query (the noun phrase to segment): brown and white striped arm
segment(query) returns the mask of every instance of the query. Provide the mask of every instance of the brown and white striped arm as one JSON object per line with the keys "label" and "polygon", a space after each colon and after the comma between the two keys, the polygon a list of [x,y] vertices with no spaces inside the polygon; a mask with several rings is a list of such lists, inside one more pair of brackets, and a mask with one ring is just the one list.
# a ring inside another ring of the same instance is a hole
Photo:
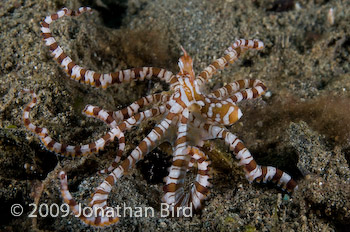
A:
{"label": "brown and white striped arm", "polygon": [[[165,203],[169,204],[169,209],[173,211],[180,207],[189,206],[196,210],[201,209],[201,203],[206,197],[209,192],[208,187],[212,186],[211,185],[208,180],[210,177],[208,165],[211,163],[207,161],[207,156],[196,147],[188,146],[188,141],[187,137],[188,129],[188,121],[189,113],[186,108],[182,113],[181,118],[178,124],[177,138],[175,142],[175,150],[173,156],[173,161],[172,165],[169,169],[169,175],[164,178],[165,184],[163,188],[165,193],[162,199]],[[197,163],[198,167],[197,177],[192,186],[189,193],[185,193],[184,188],[184,182],[188,169],[193,166],[194,163]]]}
{"label": "brown and white striped arm", "polygon": [[226,100],[232,103],[236,103],[246,99],[252,99],[256,98],[260,96],[266,92],[267,88],[262,81],[255,79],[246,79],[242,80],[239,80],[232,83],[230,83],[216,90],[207,96],[212,97],[214,97],[221,100]]}
{"label": "brown and white striped arm", "polygon": [[[117,128],[123,132],[129,130],[133,127],[139,125],[143,121],[152,117],[156,117],[157,116],[165,113],[166,109],[164,106],[155,107],[145,111],[138,113],[122,122],[117,126],[117,122],[112,118],[113,112],[111,111],[106,111],[99,107],[87,105],[83,111],[83,113],[91,117],[97,118],[101,120],[113,128],[117,127]],[[100,171],[100,173],[108,173],[116,168],[122,156],[125,146],[125,142],[118,146],[122,146],[123,150],[119,149],[115,159],[109,167],[105,169]],[[125,138],[122,140],[125,141]]]}
{"label": "brown and white striped arm", "polygon": [[124,150],[125,142],[125,138],[123,132],[117,127],[113,128],[102,137],[95,141],[89,144],[81,145],[69,145],[62,143],[57,142],[49,136],[49,132],[47,128],[42,128],[35,125],[30,121],[30,113],[31,109],[35,106],[37,101],[37,97],[35,93],[28,89],[23,89],[21,93],[30,93],[32,96],[32,101],[26,105],[23,114],[23,121],[26,128],[31,131],[35,134],[38,135],[41,141],[47,149],[61,155],[78,156],[84,156],[88,154],[97,152],[105,147],[106,144],[113,141],[116,136],[119,141],[119,153]]}
{"label": "brown and white striped arm", "polygon": [[[111,111],[107,111],[99,107],[90,105],[88,105],[83,109],[83,114],[88,115],[86,116],[91,117],[99,119],[104,122],[109,126],[112,128],[116,128],[120,130],[115,119],[113,117],[113,112]],[[113,162],[113,166],[117,166],[123,154],[125,146],[125,138],[123,133],[121,137],[120,135],[118,138],[119,145],[118,150],[116,154],[116,156]],[[105,173],[110,169],[99,170],[100,173]]]}
{"label": "brown and white striped arm", "polygon": [[274,167],[270,166],[262,166],[258,165],[247,148],[244,146],[243,142],[225,128],[213,125],[208,127],[208,131],[212,138],[222,138],[225,142],[235,154],[235,158],[239,160],[239,165],[242,166],[246,174],[246,177],[250,183],[251,182],[255,181],[259,183],[261,182],[266,183],[267,181],[271,181],[275,183],[283,189],[290,193],[297,189],[297,183],[292,179],[290,175]]}
{"label": "brown and white striped arm", "polygon": [[175,149],[173,153],[173,162],[169,170],[169,175],[164,178],[165,185],[163,188],[165,194],[162,199],[163,202],[169,204],[169,209],[174,210],[181,205],[182,202],[187,202],[189,196],[185,196],[184,190],[183,188],[184,182],[191,158],[190,153],[191,149],[188,145],[188,137],[187,139],[188,128],[187,121],[188,123],[189,112],[186,108],[182,113],[179,121],[177,124],[177,137],[175,143]]}
{"label": "brown and white striped arm", "polygon": [[[225,50],[225,54],[236,51],[237,53],[237,50],[242,49],[240,50],[247,49],[253,49],[260,50],[264,48],[264,45],[262,41],[255,39],[254,40],[248,39],[249,40],[243,39],[239,39],[235,41],[229,48]],[[239,57],[239,55],[236,56]]]}
{"label": "brown and white striped arm", "polygon": [[[62,197],[65,203],[68,204],[73,214],[81,220],[88,225],[102,227],[110,225],[118,222],[120,218],[116,217],[103,217],[92,214],[92,216],[91,217],[87,217],[82,213],[80,208],[82,204],[77,204],[73,197],[69,191],[68,186],[67,177],[66,172],[62,171],[59,173],[60,185],[61,185],[60,189]],[[101,209],[97,211],[101,214],[106,212]]]}
{"label": "brown and white striped arm", "polygon": [[127,119],[139,112],[139,109],[145,106],[152,104],[164,103],[168,101],[170,97],[164,93],[155,94],[140,98],[140,99],[134,102],[129,106],[117,111],[110,111],[102,110],[99,106],[86,105],[83,112],[86,116],[91,117],[97,118],[104,122],[112,128],[116,127],[119,122]]}
{"label": "brown and white striped arm", "polygon": [[82,7],[75,11],[64,8],[56,13],[46,17],[41,23],[41,27],[42,35],[46,45],[50,50],[55,59],[64,69],[71,78],[79,82],[87,84],[92,86],[105,88],[110,85],[117,83],[123,83],[130,82],[133,80],[140,80],[149,79],[152,77],[156,77],[168,83],[174,82],[173,77],[173,73],[162,68],[148,67],[133,68],[105,74],[86,69],[76,64],[72,60],[57,43],[52,34],[50,28],[50,24],[55,21],[64,16],[77,16],[85,12],[92,12],[91,8],[87,7]]}
{"label": "brown and white striped arm", "polygon": [[[160,107],[155,107],[145,111],[138,113],[119,124],[118,128],[123,132],[129,130],[133,127],[138,125],[143,121],[153,117],[156,117],[165,113],[167,109],[163,106],[158,106]],[[109,167],[105,169],[100,171],[100,173],[108,173],[115,169],[116,168],[118,164],[120,159],[117,154],[116,158]],[[155,135],[154,133],[150,133],[151,136]]]}
{"label": "brown and white striped arm", "polygon": [[113,116],[113,111],[108,111],[101,108],[101,107],[89,105],[86,105],[82,112],[82,113],[88,117],[95,118],[100,120],[105,123],[110,127],[112,128],[116,128],[118,124],[118,123]]}
{"label": "brown and white striped arm", "polygon": [[196,147],[192,147],[190,154],[191,154],[191,159],[190,163],[192,167],[194,163],[197,163],[197,175],[193,186],[192,186],[189,199],[190,199],[190,202],[186,205],[190,206],[190,205],[196,210],[201,209],[202,207],[202,203],[207,197],[209,193],[209,189],[212,185],[208,180],[212,178],[209,166],[212,162],[208,161],[208,156],[205,155],[203,151]]}
{"label": "brown and white striped arm", "polygon": [[[191,207],[195,210],[198,210],[202,208],[202,203],[206,198],[209,193],[209,187],[211,187],[209,180],[211,176],[209,172],[210,171],[208,158],[199,148],[195,147],[187,147],[185,155],[185,159],[181,159],[175,160],[170,168],[169,177],[168,175],[165,179],[166,184],[163,188],[165,194],[162,199],[166,203],[170,205],[170,210],[175,210],[179,207]],[[191,186],[190,192],[185,193],[184,186],[184,181],[188,167],[193,167],[196,162],[197,164],[197,174],[194,182]],[[187,153],[188,149],[190,151]],[[180,213],[183,211],[179,211]]]}
{"label": "brown and white striped arm", "polygon": [[254,49],[259,50],[264,48],[264,46],[263,42],[255,39],[251,40],[239,39],[234,42],[229,48],[225,50],[225,55],[222,57],[214,61],[199,74],[196,78],[199,85],[201,85],[207,82],[217,71],[217,70],[222,69],[229,64],[231,64],[235,62],[240,56],[240,55],[248,49]]}
{"label": "brown and white striped arm", "polygon": [[139,109],[145,106],[152,104],[164,103],[168,101],[170,97],[166,92],[162,92],[162,93],[153,94],[145,97],[143,97],[138,100],[134,102],[129,106],[123,109],[116,111],[113,112],[113,118],[118,121],[122,121],[130,117],[139,112]]}
{"label": "brown and white striped arm", "polygon": [[[139,161],[161,141],[166,131],[169,127],[172,121],[173,115],[168,116],[150,132],[131,153],[122,163],[109,174],[96,190],[89,205],[94,210],[107,208],[107,202],[108,196],[116,182]],[[103,210],[99,210],[99,215],[94,215],[89,218],[83,216],[79,218],[88,225],[100,227],[108,226],[119,221],[119,217],[108,217]],[[61,190],[62,196],[64,200],[70,207],[72,211],[75,215],[79,215],[77,209],[78,205],[71,195],[68,188],[66,174],[62,171],[59,175],[61,183]]]}

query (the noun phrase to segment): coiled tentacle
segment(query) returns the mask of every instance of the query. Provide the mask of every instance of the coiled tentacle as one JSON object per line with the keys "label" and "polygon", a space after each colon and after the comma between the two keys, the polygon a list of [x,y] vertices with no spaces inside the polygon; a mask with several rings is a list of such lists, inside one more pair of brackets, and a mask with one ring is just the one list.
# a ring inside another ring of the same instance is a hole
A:
{"label": "coiled tentacle", "polygon": [[[186,108],[182,113],[179,121],[177,125],[177,138],[175,142],[175,148],[173,156],[173,161],[172,165],[169,169],[169,175],[164,178],[165,184],[163,188],[165,193],[162,199],[165,203],[169,204],[169,209],[172,211],[177,211],[181,216],[182,211],[178,211],[177,208],[190,207],[196,210],[201,209],[201,203],[206,197],[209,191],[207,187],[211,186],[208,180],[210,178],[207,157],[204,153],[197,148],[189,146],[187,135],[189,131],[188,122],[189,124],[189,112]],[[188,168],[192,166],[196,162],[198,171],[196,179],[191,186],[190,192],[185,193],[184,186],[185,179]]]}
{"label": "coiled tentacle", "polygon": [[[163,189],[165,193],[162,199],[164,202],[170,205],[169,208],[171,211],[176,212],[178,208],[190,207],[196,210],[201,209],[202,205],[202,201],[206,199],[206,198],[209,193],[209,187],[212,187],[208,180],[212,177],[209,172],[209,164],[208,157],[201,151],[195,147],[187,147],[187,149],[182,151],[182,159],[179,153],[175,154],[172,166],[170,168],[169,175],[164,179],[166,184],[164,185]],[[190,191],[185,193],[184,185],[186,174],[188,168],[194,166],[194,164],[197,164],[197,173],[195,181],[190,186]],[[177,216],[181,216],[182,211],[180,210]]]}

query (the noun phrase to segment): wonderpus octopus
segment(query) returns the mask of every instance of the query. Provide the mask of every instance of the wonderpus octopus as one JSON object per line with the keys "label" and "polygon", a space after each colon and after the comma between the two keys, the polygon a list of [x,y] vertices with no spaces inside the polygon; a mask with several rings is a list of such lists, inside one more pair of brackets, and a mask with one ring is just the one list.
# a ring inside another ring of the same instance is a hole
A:
{"label": "wonderpus octopus", "polygon": [[[21,92],[32,93],[32,100],[24,110],[23,118],[25,126],[39,137],[46,148],[58,154],[80,156],[98,152],[117,137],[119,143],[114,162],[106,169],[99,172],[108,174],[104,181],[98,186],[89,204],[95,211],[96,215],[87,216],[79,215],[80,219],[87,224],[95,226],[104,226],[116,223],[119,219],[107,205],[107,198],[113,187],[124,174],[134,167],[136,163],[161,143],[167,141],[173,146],[173,158],[169,173],[165,180],[163,202],[169,205],[170,211],[177,211],[184,206],[196,210],[201,209],[202,201],[208,196],[211,176],[208,157],[202,150],[204,141],[214,139],[221,139],[233,152],[246,173],[246,177],[249,181],[266,182],[271,180],[288,192],[292,192],[297,186],[296,182],[289,175],[275,167],[258,165],[249,151],[240,140],[225,127],[231,125],[241,118],[242,114],[236,103],[246,99],[254,99],[264,94],[267,88],[260,80],[248,79],[235,81],[224,86],[209,94],[205,94],[202,87],[211,79],[214,73],[237,60],[243,52],[249,49],[261,50],[264,46],[262,41],[240,39],[235,41],[225,52],[224,56],[214,61],[196,76],[194,71],[192,59],[182,47],[183,55],[178,61],[179,71],[176,75],[162,68],[148,67],[135,68],[104,74],[86,69],[74,63],[58,44],[52,35],[49,27],[52,22],[64,16],[77,16],[84,12],[92,12],[90,7],[81,7],[77,12],[64,8],[51,16],[47,16],[41,23],[41,29],[44,40],[56,60],[65,70],[70,77],[76,81],[97,87],[105,88],[109,85],[156,78],[169,84],[170,91],[153,94],[139,99],[126,108],[116,111],[108,111],[96,106],[87,105],[83,111],[85,115],[99,119],[107,124],[110,129],[104,136],[89,144],[73,146],[57,142],[49,136],[48,129],[39,127],[30,122],[29,115],[30,111],[38,101],[36,95],[32,90],[25,89]],[[125,146],[124,132],[130,130],[144,121],[157,116],[162,118],[147,135],[125,159],[121,160]],[[63,199],[68,204],[75,215],[79,214],[79,208],[68,189],[67,174],[62,170],[59,174]],[[193,168],[197,169],[195,181],[191,184],[190,189],[185,191],[185,181],[186,173]],[[150,106],[148,110],[139,111],[143,106]]]}

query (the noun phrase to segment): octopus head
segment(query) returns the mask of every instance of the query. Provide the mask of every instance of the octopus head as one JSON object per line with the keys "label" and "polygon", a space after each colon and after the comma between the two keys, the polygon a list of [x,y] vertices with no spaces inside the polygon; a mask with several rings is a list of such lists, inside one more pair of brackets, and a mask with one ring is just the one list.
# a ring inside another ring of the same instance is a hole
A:
{"label": "octopus head", "polygon": [[180,69],[180,73],[179,74],[184,76],[188,76],[190,77],[190,81],[193,82],[195,78],[195,75],[193,69],[193,63],[192,59],[187,53],[183,47],[181,45],[181,49],[183,50],[184,55],[179,59],[178,64]]}

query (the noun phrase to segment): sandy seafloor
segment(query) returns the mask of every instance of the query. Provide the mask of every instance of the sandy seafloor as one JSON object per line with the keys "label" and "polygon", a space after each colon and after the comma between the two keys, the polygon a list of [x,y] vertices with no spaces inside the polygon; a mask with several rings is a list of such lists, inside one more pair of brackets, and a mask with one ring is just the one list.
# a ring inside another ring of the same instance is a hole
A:
{"label": "sandy seafloor", "polygon": [[[48,128],[55,139],[73,144],[88,143],[102,136],[108,129],[102,122],[82,116],[81,111],[87,103],[112,110],[120,109],[142,96],[168,89],[167,85],[154,80],[141,83],[124,84],[103,90],[80,84],[70,79],[51,57],[40,36],[40,22],[45,15],[53,14],[64,6],[74,9],[85,4],[96,9],[95,13],[74,18],[66,18],[52,25],[52,30],[59,44],[78,64],[97,71],[108,72],[132,67],[147,66],[164,67],[176,73],[181,44],[193,58],[197,74],[217,57],[237,38],[256,38],[265,42],[265,49],[258,51],[248,51],[234,64],[216,74],[207,86],[210,91],[238,79],[256,78],[264,81],[269,89],[269,95],[258,99],[240,103],[244,116],[228,129],[241,138],[260,164],[276,166],[292,175],[298,181],[299,189],[290,197],[273,185],[249,184],[230,152],[221,141],[205,142],[205,149],[212,160],[213,186],[202,211],[191,218],[162,218],[159,214],[162,192],[162,178],[166,175],[171,159],[168,146],[164,145],[147,155],[144,161],[139,162],[134,170],[120,180],[110,195],[109,204],[113,206],[126,204],[131,207],[155,207],[155,217],[123,217],[118,224],[99,230],[109,231],[350,231],[350,64],[350,2],[331,0],[298,1],[286,0],[245,1],[225,0],[210,1],[134,0],[127,1],[3,0],[0,4],[0,194],[1,204],[0,231],[94,231],[98,229],[85,225],[72,215],[65,217],[27,217],[33,208],[29,204],[62,204],[57,174],[62,168],[68,173],[69,187],[77,201],[87,204],[87,200],[104,177],[96,174],[98,170],[105,168],[113,159],[118,142],[115,142],[103,151],[83,158],[64,158],[45,150],[36,136],[26,130],[21,120],[22,109],[30,99],[29,95],[17,96],[21,89],[30,88],[38,94],[38,104],[30,114],[34,123]],[[158,119],[152,119],[127,133],[127,153],[151,130]],[[10,216],[10,207],[16,203],[25,207],[21,217]],[[333,8],[333,19],[328,13]]]}

